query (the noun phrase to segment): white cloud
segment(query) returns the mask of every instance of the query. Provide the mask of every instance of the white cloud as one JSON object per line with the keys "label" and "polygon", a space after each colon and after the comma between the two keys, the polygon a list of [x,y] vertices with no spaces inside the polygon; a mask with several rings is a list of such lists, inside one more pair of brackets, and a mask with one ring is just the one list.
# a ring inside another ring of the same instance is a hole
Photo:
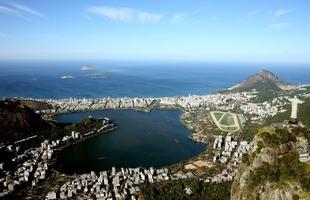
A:
{"label": "white cloud", "polygon": [[90,7],[88,10],[91,12],[96,14],[102,16],[109,18],[115,21],[131,21],[133,17],[133,10],[128,8],[119,8],[107,7],[103,7],[93,6],[95,7]]}
{"label": "white cloud", "polygon": [[21,17],[22,15],[22,13],[17,10],[4,6],[0,5],[0,13],[6,14],[18,17]]}
{"label": "white cloud", "polygon": [[289,23],[285,22],[279,22],[271,24],[269,28],[274,30],[287,28],[289,25]]}
{"label": "white cloud", "polygon": [[27,14],[33,15],[39,17],[44,18],[44,15],[25,5],[14,3],[10,3],[11,6],[18,10]]}
{"label": "white cloud", "polygon": [[274,17],[277,18],[278,18],[292,12],[292,10],[288,9],[280,9],[276,10],[276,12],[274,13]]}
{"label": "white cloud", "polygon": [[43,18],[45,17],[40,13],[27,6],[20,4],[13,3],[9,3],[8,6],[0,5],[0,13],[17,17],[22,18],[26,20],[29,20],[28,16],[30,15]]}
{"label": "white cloud", "polygon": [[115,21],[127,22],[131,22],[135,20],[139,21],[141,23],[155,23],[159,21],[160,21],[163,16],[163,15],[155,13],[141,11],[129,8],[123,7],[111,7],[97,6],[93,6],[88,8],[88,11],[94,14],[105,17],[111,19]]}
{"label": "white cloud", "polygon": [[160,21],[163,16],[163,15],[151,13],[145,12],[140,12],[136,14],[138,15],[137,16],[142,23],[148,23],[148,22],[152,23],[156,23]]}

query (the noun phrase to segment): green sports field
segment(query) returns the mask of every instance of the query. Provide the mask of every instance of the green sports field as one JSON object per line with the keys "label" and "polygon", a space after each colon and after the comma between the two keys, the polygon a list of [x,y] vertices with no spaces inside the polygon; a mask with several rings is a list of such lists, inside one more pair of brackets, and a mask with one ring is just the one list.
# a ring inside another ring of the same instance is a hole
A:
{"label": "green sports field", "polygon": [[240,130],[240,126],[238,118],[236,114],[234,113],[227,112],[213,111],[214,112],[210,112],[211,117],[214,122],[219,129],[223,131],[230,132],[235,132]]}

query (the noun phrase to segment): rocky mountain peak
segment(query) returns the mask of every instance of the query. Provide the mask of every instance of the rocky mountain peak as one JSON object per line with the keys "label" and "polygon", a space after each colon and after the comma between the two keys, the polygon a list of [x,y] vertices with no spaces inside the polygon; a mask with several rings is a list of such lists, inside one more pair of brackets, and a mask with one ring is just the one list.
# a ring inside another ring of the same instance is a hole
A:
{"label": "rocky mountain peak", "polygon": [[272,80],[276,82],[279,81],[279,78],[273,73],[267,70],[263,69],[262,71],[257,74],[262,77],[264,79],[268,79]]}
{"label": "rocky mountain peak", "polygon": [[232,87],[233,89],[237,88],[237,89],[250,87],[251,86],[256,83],[266,81],[270,81],[275,84],[279,86],[286,85],[288,85],[288,83],[279,79],[275,74],[265,69],[264,69],[260,71],[260,72],[253,75],[248,78],[239,84],[236,85]]}

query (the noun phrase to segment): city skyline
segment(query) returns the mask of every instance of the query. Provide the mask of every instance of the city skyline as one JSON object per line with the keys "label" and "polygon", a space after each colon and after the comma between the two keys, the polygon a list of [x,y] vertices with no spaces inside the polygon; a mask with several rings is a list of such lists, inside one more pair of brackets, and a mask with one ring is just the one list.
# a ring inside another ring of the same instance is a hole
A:
{"label": "city skyline", "polygon": [[158,1],[150,3],[145,1],[68,1],[64,2],[58,1],[49,2],[45,1],[33,0],[29,1],[0,1],[0,60],[31,59],[47,59],[51,60],[82,59],[142,60],[180,60],[199,61],[244,62],[267,62],[310,63],[308,52],[310,52],[310,28],[306,25],[310,18],[309,10],[310,4],[306,1],[266,1],[252,2],[236,1],[232,3],[228,1],[217,2],[213,1]]}

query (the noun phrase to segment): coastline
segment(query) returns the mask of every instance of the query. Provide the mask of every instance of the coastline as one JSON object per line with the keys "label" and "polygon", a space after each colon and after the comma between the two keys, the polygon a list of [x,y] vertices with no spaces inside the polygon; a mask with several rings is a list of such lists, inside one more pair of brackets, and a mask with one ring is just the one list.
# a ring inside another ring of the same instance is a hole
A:
{"label": "coastline", "polygon": [[[170,165],[165,168],[159,168],[158,170],[166,169],[169,172],[167,180],[173,180],[172,177],[183,177],[188,178],[187,174],[193,174],[189,177],[194,177],[204,181],[206,183],[221,183],[233,180],[238,172],[238,168],[243,154],[247,153],[253,147],[253,143],[247,140],[240,134],[242,129],[235,134],[229,131],[222,131],[211,118],[209,113],[216,110],[225,113],[229,113],[236,112],[246,116],[249,123],[260,123],[268,117],[283,112],[283,108],[289,104],[283,96],[288,94],[283,94],[278,97],[272,97],[263,102],[256,102],[257,91],[245,92],[231,91],[224,93],[219,93],[201,96],[175,97],[151,98],[114,98],[92,99],[74,99],[48,100],[36,99],[36,100],[51,105],[53,109],[35,110],[47,118],[51,118],[55,115],[100,110],[134,110],[144,112],[150,112],[154,109],[163,110],[176,110],[182,113],[178,119],[190,132],[188,137],[194,141],[207,143],[206,149],[197,155]],[[98,177],[91,172],[86,174],[72,176],[65,174],[60,175],[67,181],[73,178],[79,180],[89,176],[94,177]],[[298,91],[300,95],[307,98],[309,91],[307,89]],[[70,183],[70,182],[58,184],[54,191],[62,193],[59,187]],[[46,171],[58,177],[60,172],[53,169],[53,171]],[[141,170],[148,173],[148,169],[143,168],[125,169],[128,170]],[[49,184],[45,178],[44,184]],[[138,189],[135,194],[139,194]],[[49,151],[49,148],[43,150]],[[212,141],[214,143],[212,149]],[[99,173],[106,173],[106,171]],[[239,119],[238,123],[241,123]]]}

